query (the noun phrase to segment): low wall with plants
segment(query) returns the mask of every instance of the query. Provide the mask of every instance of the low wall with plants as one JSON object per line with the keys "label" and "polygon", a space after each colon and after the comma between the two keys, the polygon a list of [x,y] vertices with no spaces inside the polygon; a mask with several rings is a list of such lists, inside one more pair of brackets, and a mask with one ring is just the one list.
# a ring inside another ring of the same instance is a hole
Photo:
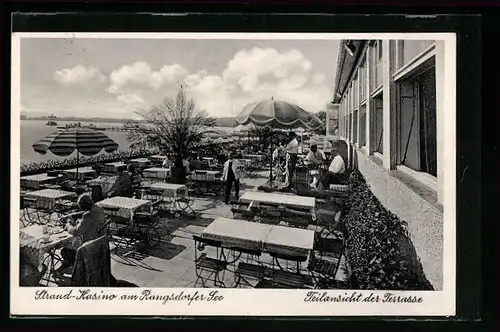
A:
{"label": "low wall with plants", "polygon": [[90,166],[101,163],[105,163],[121,161],[136,158],[146,157],[152,155],[157,154],[157,151],[149,150],[119,150],[115,152],[107,154],[102,154],[89,157],[84,156],[80,156],[77,163],[77,158],[73,157],[61,159],[52,159],[45,161],[37,161],[22,163],[20,169],[21,176],[43,173],[53,170],[60,170]]}
{"label": "low wall with plants", "polygon": [[348,185],[348,192],[349,196],[345,216],[345,225],[348,235],[346,241],[346,253],[353,275],[353,281],[359,289],[376,290],[434,290],[431,284],[427,279],[412,242],[408,235],[405,222],[401,220],[394,214],[386,209],[375,196],[359,170],[355,169],[351,173]]}

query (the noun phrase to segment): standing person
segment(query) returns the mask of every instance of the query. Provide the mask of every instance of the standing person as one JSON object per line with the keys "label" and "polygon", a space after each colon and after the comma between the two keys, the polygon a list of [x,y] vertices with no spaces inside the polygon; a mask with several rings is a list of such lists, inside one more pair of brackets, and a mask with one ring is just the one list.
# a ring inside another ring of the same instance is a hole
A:
{"label": "standing person", "polygon": [[240,175],[239,165],[240,167],[238,160],[235,159],[234,153],[230,153],[229,158],[225,163],[223,171],[222,180],[226,182],[226,186],[225,203],[228,205],[233,182],[234,183],[236,200],[240,199],[239,198],[239,189],[241,174]]}
{"label": "standing person", "polygon": [[293,178],[297,161],[298,149],[299,145],[296,136],[295,132],[289,132],[287,139],[287,143],[285,148],[286,156],[286,170],[285,189],[291,189],[293,184]]}

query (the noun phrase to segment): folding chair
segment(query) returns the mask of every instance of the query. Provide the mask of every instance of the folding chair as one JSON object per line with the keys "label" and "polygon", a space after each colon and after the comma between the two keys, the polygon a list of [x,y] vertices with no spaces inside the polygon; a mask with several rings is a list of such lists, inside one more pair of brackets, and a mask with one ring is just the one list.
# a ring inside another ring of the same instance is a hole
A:
{"label": "folding chair", "polygon": [[[270,254],[272,258],[271,280],[271,284],[273,288],[293,288],[297,289],[304,288],[308,285],[313,285],[312,276],[301,273],[300,268],[302,263],[307,261],[307,257],[302,255],[285,254],[272,252]],[[296,271],[292,271],[288,269],[283,268],[279,261],[283,260],[287,262],[291,262],[296,264]]]}
{"label": "folding chair", "polygon": [[[221,242],[212,240],[205,239],[199,236],[193,235],[193,238],[195,242],[195,271],[197,278],[195,285],[201,280],[203,287],[206,287],[206,281],[212,281],[216,287],[226,287],[223,281],[225,269],[227,269],[228,263],[223,250]],[[205,252],[198,255],[201,251],[205,250],[206,247],[211,247],[216,249],[216,258],[208,257],[208,254]],[[222,278],[219,276],[222,272]]]}
{"label": "folding chair", "polygon": [[[261,250],[250,249],[237,246],[230,247],[232,254],[238,257],[233,261],[235,268],[234,273],[235,283],[234,287],[238,287],[242,282],[248,286],[255,287],[255,285],[251,284],[249,280],[256,281],[256,284],[263,282],[267,268],[260,263],[260,258],[262,254]],[[240,260],[242,256],[245,256],[245,260],[241,261]]]}
{"label": "folding chair", "polygon": [[160,226],[160,219],[158,211],[156,207],[163,202],[160,199],[151,205],[150,211],[146,211],[136,212],[134,215],[134,234],[136,231],[140,239],[145,242],[147,248],[151,248],[155,247],[160,244],[162,239],[158,229]]}

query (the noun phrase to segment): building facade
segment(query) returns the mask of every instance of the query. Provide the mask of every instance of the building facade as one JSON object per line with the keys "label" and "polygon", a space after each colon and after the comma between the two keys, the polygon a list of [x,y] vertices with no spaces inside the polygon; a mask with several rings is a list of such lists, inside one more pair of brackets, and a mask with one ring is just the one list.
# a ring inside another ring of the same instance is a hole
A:
{"label": "building facade", "polygon": [[339,136],[347,141],[356,153],[357,164],[378,199],[390,210],[408,223],[409,232],[428,278],[436,289],[442,289],[443,261],[443,170],[444,104],[443,96],[444,82],[444,41],[422,40],[342,40],[340,47],[334,93],[334,102],[339,107]]}

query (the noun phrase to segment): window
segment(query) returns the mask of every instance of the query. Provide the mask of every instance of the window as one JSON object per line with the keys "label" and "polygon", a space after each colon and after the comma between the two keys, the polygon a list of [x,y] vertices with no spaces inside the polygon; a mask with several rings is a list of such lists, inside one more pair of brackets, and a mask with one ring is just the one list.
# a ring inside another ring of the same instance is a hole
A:
{"label": "window", "polygon": [[362,146],[366,146],[366,105],[362,105],[364,106],[360,106],[360,111],[359,122],[360,120],[359,129],[359,134],[360,140],[359,145]]}
{"label": "window", "polygon": [[382,40],[378,40],[376,44],[377,54],[377,60],[380,60],[382,57]]}
{"label": "window", "polygon": [[400,110],[398,116],[398,152],[400,164],[404,165],[416,171],[424,172],[437,177],[436,121],[436,89],[435,68],[432,67],[424,72],[417,76],[403,81],[399,85],[399,94]]}
{"label": "window", "polygon": [[353,134],[352,117],[352,113],[350,113],[349,116],[349,136],[348,136],[350,141],[352,142],[353,140]]}
{"label": "window", "polygon": [[353,142],[356,143],[358,142],[357,138],[358,130],[358,110],[355,110],[353,113]]}
{"label": "window", "polygon": [[373,151],[378,153],[383,154],[383,93],[373,99],[373,115],[372,119],[373,129],[372,128],[373,137],[371,141],[373,147]]}
{"label": "window", "polygon": [[359,72],[360,90],[360,100],[361,102],[365,100],[366,98],[366,61],[364,61],[360,68]]}

